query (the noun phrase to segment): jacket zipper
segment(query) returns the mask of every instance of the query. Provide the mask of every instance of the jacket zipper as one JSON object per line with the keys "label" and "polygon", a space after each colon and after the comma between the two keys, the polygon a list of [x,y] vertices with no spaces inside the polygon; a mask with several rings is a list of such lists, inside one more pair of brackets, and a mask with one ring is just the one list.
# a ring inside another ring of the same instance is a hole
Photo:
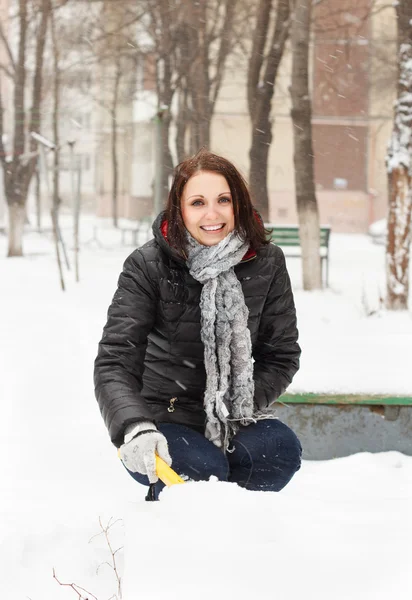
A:
{"label": "jacket zipper", "polygon": [[175,411],[175,407],[174,405],[177,400],[178,402],[178,398],[176,397],[174,397],[169,400],[169,405],[168,409],[167,409],[169,413],[171,413]]}

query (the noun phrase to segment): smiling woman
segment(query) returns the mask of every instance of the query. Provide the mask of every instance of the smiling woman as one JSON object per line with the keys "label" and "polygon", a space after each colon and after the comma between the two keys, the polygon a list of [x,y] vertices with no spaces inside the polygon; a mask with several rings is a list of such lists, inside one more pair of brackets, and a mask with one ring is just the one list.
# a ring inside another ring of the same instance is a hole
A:
{"label": "smiling woman", "polygon": [[202,150],[176,167],[166,209],[153,224],[154,239],[132,253],[126,261],[111,305],[95,365],[96,396],[113,443],[119,447],[123,464],[134,479],[150,488],[148,499],[157,499],[162,486],[157,477],[155,459],[157,453],[182,476],[194,480],[207,480],[212,475],[251,490],[280,491],[300,467],[302,446],[293,431],[274,416],[273,404],[286,389],[299,367],[300,352],[293,295],[282,250],[268,241],[260,216],[254,209],[246,183],[235,167],[223,157]]}
{"label": "smiling woman", "polygon": [[181,205],[182,218],[186,228],[193,238],[203,245],[208,246],[217,244],[229,234],[235,228],[235,222],[230,189],[225,177],[217,173],[206,171],[200,171],[189,179],[183,190]]}

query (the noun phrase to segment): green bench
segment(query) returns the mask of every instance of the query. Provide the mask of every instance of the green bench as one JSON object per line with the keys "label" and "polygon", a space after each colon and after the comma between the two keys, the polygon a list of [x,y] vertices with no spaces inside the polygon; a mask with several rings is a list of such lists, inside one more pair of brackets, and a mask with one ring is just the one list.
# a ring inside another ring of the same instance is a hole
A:
{"label": "green bench", "polygon": [[152,216],[146,216],[132,224],[128,225],[120,225],[119,229],[121,233],[121,244],[126,246],[126,238],[128,233],[130,236],[130,241],[132,246],[137,247],[138,243],[138,236],[141,232],[145,232],[150,231],[153,220],[154,220]]}
{"label": "green bench", "polygon": [[[298,226],[282,225],[273,225],[269,223],[264,225],[265,227],[272,230],[271,237],[271,242],[281,247],[286,257],[293,258],[301,258],[301,246]],[[327,288],[329,284],[329,243],[331,230],[330,226],[320,226],[320,254],[322,269],[322,277],[325,270],[325,283]],[[322,267],[325,262],[325,269]]]}
{"label": "green bench", "polygon": [[315,393],[300,393],[296,394],[286,393],[279,397],[279,402],[287,404],[312,404],[335,405],[367,405],[372,406],[376,405],[399,406],[412,406],[412,397],[408,396],[393,396],[385,394],[378,395],[366,394],[337,394]]}
{"label": "green bench", "polygon": [[350,406],[367,407],[372,411],[376,412],[390,421],[398,418],[401,409],[405,410],[406,406],[410,411],[412,408],[412,396],[399,396],[383,394],[378,395],[364,394],[337,394],[315,393],[301,393],[295,394],[289,393],[285,393],[276,401],[281,405],[288,406],[317,406],[321,405],[330,407],[334,406],[341,411]]}

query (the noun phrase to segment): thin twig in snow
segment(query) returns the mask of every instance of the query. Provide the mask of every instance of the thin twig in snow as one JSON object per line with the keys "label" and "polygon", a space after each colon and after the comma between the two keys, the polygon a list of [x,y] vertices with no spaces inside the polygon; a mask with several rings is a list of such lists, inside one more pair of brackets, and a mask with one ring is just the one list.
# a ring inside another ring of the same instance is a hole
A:
{"label": "thin twig in snow", "polygon": [[[89,600],[89,597],[90,596],[96,600],[98,600],[98,598],[90,592],[78,585],[73,583],[64,583],[60,581],[59,580],[56,575],[55,570],[53,567],[53,578],[57,581],[59,585],[68,587],[72,588],[74,592],[78,595],[79,600]],[[88,596],[83,596],[81,592],[77,590],[84,592],[88,595]]]}

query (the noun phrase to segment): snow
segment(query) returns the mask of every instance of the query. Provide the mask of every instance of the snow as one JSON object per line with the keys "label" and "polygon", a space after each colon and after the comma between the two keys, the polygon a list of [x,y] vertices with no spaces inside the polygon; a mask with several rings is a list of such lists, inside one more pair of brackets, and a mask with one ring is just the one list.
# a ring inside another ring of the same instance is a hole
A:
{"label": "snow", "polygon": [[227,483],[215,482],[190,483],[164,490],[160,503],[135,503],[130,506],[126,522],[125,569],[123,586],[124,600],[131,600],[139,594],[142,598],[195,599],[224,598],[247,600],[251,598],[290,600],[305,598],[320,600],[386,600],[390,598],[407,599],[412,591],[412,582],[410,573],[412,521],[408,516],[412,481],[411,477],[412,459],[393,452],[376,456],[367,454],[317,463],[307,463],[280,495],[246,491]]}
{"label": "snow", "polygon": [[[32,233],[25,238],[25,259],[5,259],[6,239],[0,236],[1,313],[0,396],[2,403],[2,434],[0,438],[0,565],[0,597],[9,600],[56,600],[78,596],[70,589],[61,587],[53,578],[53,566],[60,581],[79,584],[101,600],[108,600],[116,591],[116,579],[109,565],[111,556],[98,522],[120,519],[110,530],[114,548],[127,544],[116,555],[124,586],[123,600],[145,596],[150,585],[150,598],[203,598],[208,590],[208,598],[244,600],[252,595],[283,600],[305,599],[410,600],[412,589],[410,570],[412,522],[409,509],[412,498],[412,458],[398,453],[364,454],[322,462],[305,462],[291,484],[280,494],[251,493],[225,483],[187,484],[165,491],[160,503],[142,503],[143,489],[125,473],[108,438],[93,395],[92,366],[106,313],[123,261],[131,249],[120,246],[120,233],[99,229],[99,244],[93,241],[92,220],[82,222],[81,284],[74,283],[74,274],[65,272],[67,292],[61,292],[51,239]],[[362,235],[331,234],[330,290],[314,293],[302,292],[299,259],[288,259],[296,299],[303,352],[302,367],[291,389],[297,391],[410,394],[412,383],[410,366],[411,312],[389,314],[379,308],[379,295],[384,293],[384,249]],[[67,222],[62,230],[71,248]]]}

